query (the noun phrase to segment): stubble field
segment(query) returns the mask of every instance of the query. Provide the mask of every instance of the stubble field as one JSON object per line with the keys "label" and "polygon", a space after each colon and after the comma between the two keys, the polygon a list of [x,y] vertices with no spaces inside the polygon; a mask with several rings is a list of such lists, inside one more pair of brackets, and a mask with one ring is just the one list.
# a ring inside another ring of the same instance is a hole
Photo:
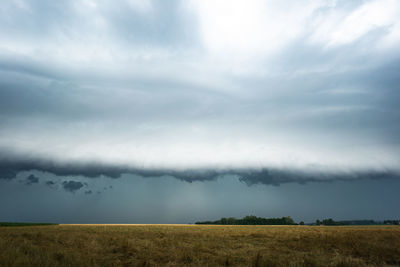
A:
{"label": "stubble field", "polygon": [[49,226],[0,227],[0,266],[400,266],[400,226],[353,226],[349,227],[299,226],[210,226],[188,225],[55,225]]}

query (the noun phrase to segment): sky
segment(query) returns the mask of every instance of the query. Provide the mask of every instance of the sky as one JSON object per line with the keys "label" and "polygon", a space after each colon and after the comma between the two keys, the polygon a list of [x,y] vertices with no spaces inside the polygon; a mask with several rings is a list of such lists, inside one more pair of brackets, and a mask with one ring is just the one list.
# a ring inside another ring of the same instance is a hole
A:
{"label": "sky", "polygon": [[192,223],[196,221],[251,215],[266,217],[292,216],[296,221],[312,222],[318,218],[381,220],[399,218],[400,154],[400,2],[396,0],[326,0],[284,1],[262,0],[171,0],[98,0],[57,1],[11,0],[0,3],[0,221],[45,221],[71,223]]}

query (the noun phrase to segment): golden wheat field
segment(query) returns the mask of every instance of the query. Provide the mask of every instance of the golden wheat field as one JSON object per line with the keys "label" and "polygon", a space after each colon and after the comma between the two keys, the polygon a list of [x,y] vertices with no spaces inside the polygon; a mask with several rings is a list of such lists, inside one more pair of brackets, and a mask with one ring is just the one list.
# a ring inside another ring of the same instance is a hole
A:
{"label": "golden wheat field", "polygon": [[188,225],[53,225],[55,226],[0,227],[0,266],[400,266],[400,226],[353,226],[349,227],[299,226],[210,226]]}

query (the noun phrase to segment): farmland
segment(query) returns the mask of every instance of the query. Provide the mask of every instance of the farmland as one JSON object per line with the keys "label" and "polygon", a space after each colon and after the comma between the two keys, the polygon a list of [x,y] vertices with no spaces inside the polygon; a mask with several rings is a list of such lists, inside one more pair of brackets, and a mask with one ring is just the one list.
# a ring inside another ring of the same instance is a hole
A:
{"label": "farmland", "polygon": [[199,225],[49,225],[45,226],[0,227],[0,266],[197,266],[400,266],[400,226],[394,226],[227,226]]}

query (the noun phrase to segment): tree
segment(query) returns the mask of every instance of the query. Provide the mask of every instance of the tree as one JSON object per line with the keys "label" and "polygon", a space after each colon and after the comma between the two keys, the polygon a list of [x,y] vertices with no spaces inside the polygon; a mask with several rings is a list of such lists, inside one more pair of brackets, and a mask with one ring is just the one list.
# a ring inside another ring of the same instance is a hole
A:
{"label": "tree", "polygon": [[302,221],[298,224],[300,225],[304,225],[304,222]]}
{"label": "tree", "polygon": [[221,220],[221,224],[226,225],[228,223],[228,219],[226,218],[221,218],[220,222]]}
{"label": "tree", "polygon": [[329,219],[324,219],[322,222],[323,225],[330,225],[328,226],[336,225],[336,222],[331,218],[327,218]]}

